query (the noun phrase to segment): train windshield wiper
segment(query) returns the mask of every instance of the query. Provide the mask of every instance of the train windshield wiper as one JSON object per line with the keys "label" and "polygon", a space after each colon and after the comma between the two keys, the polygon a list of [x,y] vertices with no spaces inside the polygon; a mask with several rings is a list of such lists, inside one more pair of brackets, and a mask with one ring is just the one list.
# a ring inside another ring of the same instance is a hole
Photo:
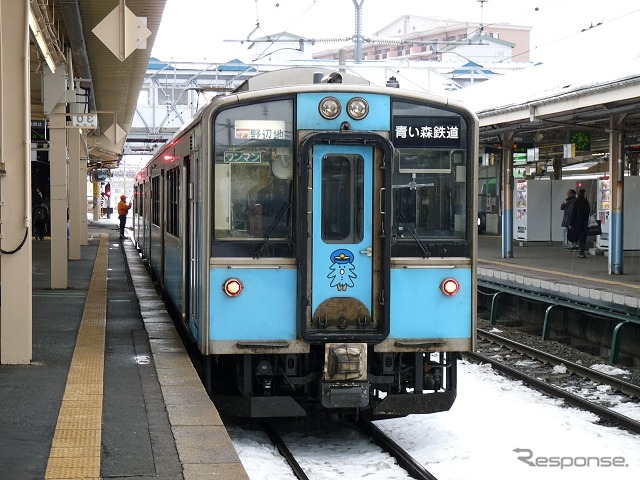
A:
{"label": "train windshield wiper", "polygon": [[423,243],[418,235],[416,230],[414,226],[410,223],[402,213],[398,212],[397,214],[398,218],[406,227],[415,241],[418,246],[419,246],[423,253],[424,258],[430,258],[430,253],[427,246]]}
{"label": "train windshield wiper", "polygon": [[269,227],[265,236],[253,255],[253,258],[258,259],[262,251],[269,241],[272,234],[284,214],[289,210],[291,206],[291,201],[283,204],[277,213],[273,221]]}

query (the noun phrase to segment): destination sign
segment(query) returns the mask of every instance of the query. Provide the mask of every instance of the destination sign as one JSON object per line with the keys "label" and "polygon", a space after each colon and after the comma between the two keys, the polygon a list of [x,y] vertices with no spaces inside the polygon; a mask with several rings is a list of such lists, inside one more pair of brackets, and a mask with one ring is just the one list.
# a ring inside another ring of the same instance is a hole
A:
{"label": "destination sign", "polygon": [[393,119],[393,144],[397,147],[451,147],[456,148],[460,147],[461,142],[460,137],[460,118],[456,117],[427,117],[395,116]]}
{"label": "destination sign", "polygon": [[235,123],[235,138],[242,140],[281,140],[285,139],[285,121],[257,120],[237,120]]}

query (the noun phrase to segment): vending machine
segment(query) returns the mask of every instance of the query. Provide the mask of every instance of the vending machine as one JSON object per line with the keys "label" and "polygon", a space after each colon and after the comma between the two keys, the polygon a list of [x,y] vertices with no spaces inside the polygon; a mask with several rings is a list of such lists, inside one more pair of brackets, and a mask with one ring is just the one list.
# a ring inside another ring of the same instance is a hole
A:
{"label": "vending machine", "polygon": [[551,208],[550,203],[552,182],[541,180],[517,180],[514,189],[513,236],[514,240],[531,241],[545,241],[547,242],[551,240]]}
{"label": "vending machine", "polygon": [[606,176],[597,179],[596,214],[601,223],[602,234],[596,237],[596,245],[598,249],[607,250],[609,247],[609,219],[611,194],[610,185],[610,178]]}

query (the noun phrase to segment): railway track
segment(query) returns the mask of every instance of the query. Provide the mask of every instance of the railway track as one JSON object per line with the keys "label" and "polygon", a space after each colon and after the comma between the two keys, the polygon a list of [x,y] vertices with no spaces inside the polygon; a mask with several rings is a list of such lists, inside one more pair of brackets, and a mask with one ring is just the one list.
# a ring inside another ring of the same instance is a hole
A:
{"label": "railway track", "polygon": [[287,446],[284,440],[271,423],[264,423],[263,427],[271,440],[290,467],[293,473],[298,480],[308,480],[309,478],[304,471],[300,464]]}
{"label": "railway track", "polygon": [[553,396],[561,398],[567,403],[595,414],[605,421],[640,434],[640,418],[633,418],[616,410],[614,406],[634,404],[636,410],[640,412],[640,387],[615,377],[549,354],[540,350],[524,345],[482,330],[478,330],[479,345],[476,353],[467,353],[463,355],[473,361],[491,364],[493,368],[509,376],[520,380],[534,388]]}
{"label": "railway track", "polygon": [[[367,442],[371,441],[394,458],[399,466],[407,472],[408,478],[412,478],[420,480],[437,480],[435,476],[429,472],[407,452],[371,422],[361,420],[357,422],[356,427],[362,434],[362,441]],[[280,434],[273,424],[267,422],[261,425],[282,456],[290,467],[293,473],[298,480],[310,480],[301,463],[292,452],[288,446],[284,436]]]}
{"label": "railway track", "polygon": [[368,421],[359,421],[358,426],[371,437],[375,444],[379,446],[393,457],[395,458],[399,465],[407,471],[412,478],[430,480],[437,480],[436,477],[426,470],[423,465],[418,462],[395,442],[385,434],[374,424]]}

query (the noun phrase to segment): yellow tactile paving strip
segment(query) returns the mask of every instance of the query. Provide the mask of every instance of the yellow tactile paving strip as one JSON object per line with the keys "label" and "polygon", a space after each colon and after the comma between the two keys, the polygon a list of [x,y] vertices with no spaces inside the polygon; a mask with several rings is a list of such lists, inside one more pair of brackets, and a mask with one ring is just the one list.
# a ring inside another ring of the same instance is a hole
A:
{"label": "yellow tactile paving strip", "polygon": [[108,251],[108,234],[102,234],[73,355],[46,470],[45,479],[83,479],[100,478],[101,438],[102,410],[107,291]]}

